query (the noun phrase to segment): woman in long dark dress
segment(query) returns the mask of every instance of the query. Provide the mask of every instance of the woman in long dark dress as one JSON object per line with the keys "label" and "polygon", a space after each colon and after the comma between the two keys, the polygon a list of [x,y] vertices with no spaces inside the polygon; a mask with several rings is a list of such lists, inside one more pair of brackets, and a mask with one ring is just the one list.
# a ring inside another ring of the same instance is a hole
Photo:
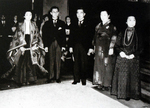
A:
{"label": "woman in long dark dress", "polygon": [[15,35],[14,34],[11,44],[10,42],[10,47],[8,51],[8,59],[12,65],[12,69],[11,69],[3,75],[2,76],[1,78],[7,78],[11,76],[12,77],[11,80],[14,80],[17,84],[22,85],[31,84],[35,84],[35,83],[37,79],[37,71],[40,70],[44,72],[48,72],[43,68],[44,62],[44,57],[45,55],[43,43],[40,35],[39,32],[38,28],[35,23],[31,21],[32,15],[33,14],[29,11],[27,11],[25,12],[24,21],[21,23],[19,23],[18,27],[17,27]]}
{"label": "woman in long dark dress", "polygon": [[62,60],[64,64],[64,71],[67,73],[69,73],[73,71],[73,32],[72,34],[73,27],[70,16],[66,16],[65,19],[65,33],[66,37],[65,46],[66,49],[63,53]]}
{"label": "woman in long dark dress", "polygon": [[107,11],[101,11],[100,18],[101,16],[102,23],[100,23],[96,26],[95,33],[94,41],[95,51],[95,61],[94,65],[93,80],[93,84],[98,85],[98,89],[99,88],[103,90],[109,90],[109,89],[111,85],[112,74],[114,69],[113,70],[115,63],[114,46],[115,45],[116,37],[117,37],[116,35],[117,31],[115,25],[114,27],[110,20]]}
{"label": "woman in long dark dress", "polygon": [[139,44],[137,33],[135,29],[136,21],[135,17],[133,16],[129,16],[127,19],[127,27],[123,33],[118,36],[117,41],[115,46],[118,54],[116,63],[115,70],[112,83],[112,87],[111,94],[118,96],[116,97],[119,98],[129,100],[131,99],[129,98],[138,99],[139,99],[140,95],[140,89],[139,72]]}

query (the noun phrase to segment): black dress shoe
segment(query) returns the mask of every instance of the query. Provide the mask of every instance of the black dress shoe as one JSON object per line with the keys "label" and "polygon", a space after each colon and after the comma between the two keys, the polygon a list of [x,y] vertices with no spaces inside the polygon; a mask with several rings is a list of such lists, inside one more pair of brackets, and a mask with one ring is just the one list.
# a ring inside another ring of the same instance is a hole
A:
{"label": "black dress shoe", "polygon": [[61,83],[61,80],[59,79],[56,80],[57,83]]}
{"label": "black dress shoe", "polygon": [[49,79],[45,82],[49,83],[53,83],[54,81],[51,79]]}
{"label": "black dress shoe", "polygon": [[29,82],[29,85],[36,85],[36,82],[34,80],[33,82]]}
{"label": "black dress shoe", "polygon": [[86,79],[85,79],[80,80],[82,81],[82,85],[86,85]]}
{"label": "black dress shoe", "polygon": [[129,101],[131,99],[128,97],[124,99],[127,101]]}
{"label": "black dress shoe", "polygon": [[74,84],[74,85],[80,82],[81,81],[75,81],[71,83]]}
{"label": "black dress shoe", "polygon": [[20,83],[15,84],[19,87],[22,87],[22,84]]}
{"label": "black dress shoe", "polygon": [[26,86],[28,84],[26,83],[22,83],[22,86]]}
{"label": "black dress shoe", "polygon": [[86,81],[82,81],[82,85],[86,85]]}

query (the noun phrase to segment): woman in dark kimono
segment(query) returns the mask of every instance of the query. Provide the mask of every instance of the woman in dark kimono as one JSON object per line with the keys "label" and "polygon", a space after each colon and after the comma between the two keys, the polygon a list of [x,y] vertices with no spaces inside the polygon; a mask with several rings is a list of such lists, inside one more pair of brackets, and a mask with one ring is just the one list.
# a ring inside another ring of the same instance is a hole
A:
{"label": "woman in dark kimono", "polygon": [[94,43],[95,49],[95,60],[94,67],[93,80],[93,84],[98,85],[98,88],[104,90],[109,90],[110,86],[111,86],[111,82],[113,70],[115,62],[114,47],[116,39],[116,27],[112,25],[111,20],[110,22],[109,16],[107,12],[108,11],[101,11],[100,15],[102,22],[97,25],[95,31]]}
{"label": "woman in dark kimono", "polygon": [[18,27],[14,36],[13,37],[11,44],[10,42],[10,47],[8,51],[8,58],[10,62],[12,65],[12,69],[11,69],[2,76],[2,78],[7,78],[8,76],[12,76],[12,78],[11,79],[15,81],[18,85],[34,84],[36,82],[37,78],[37,73],[38,69],[41,69],[41,71],[47,72],[43,67],[44,63],[44,59],[45,51],[44,53],[43,43],[41,37],[39,33],[38,28],[35,23],[31,21],[32,15],[33,14],[29,11],[28,10],[25,14],[24,18],[25,18],[23,23],[19,23]]}
{"label": "woman in dark kimono", "polygon": [[65,32],[66,36],[65,47],[66,49],[63,53],[62,59],[64,62],[64,71],[67,73],[69,73],[73,71],[73,35],[72,37],[73,33],[72,34],[73,30],[72,32],[73,28],[73,25],[72,25],[70,16],[66,16],[65,19]]}
{"label": "woman in dark kimono", "polygon": [[127,19],[127,26],[128,26],[123,33],[118,36],[117,41],[115,46],[118,54],[116,63],[115,70],[112,83],[112,88],[111,93],[112,95],[116,95],[118,99],[119,98],[129,100],[131,99],[129,98],[138,99],[139,99],[140,95],[140,89],[139,72],[139,47],[137,34],[135,29],[136,21],[135,17],[133,16],[129,16]]}

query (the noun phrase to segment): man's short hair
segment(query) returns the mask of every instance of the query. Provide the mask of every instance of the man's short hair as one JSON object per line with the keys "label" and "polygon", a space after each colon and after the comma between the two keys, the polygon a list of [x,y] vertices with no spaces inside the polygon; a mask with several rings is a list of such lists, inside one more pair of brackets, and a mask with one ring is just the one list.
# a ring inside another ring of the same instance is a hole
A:
{"label": "man's short hair", "polygon": [[52,6],[50,10],[51,13],[53,9],[57,9],[59,12],[59,8],[56,6]]}
{"label": "man's short hair", "polygon": [[83,7],[82,7],[78,7],[77,10],[83,10],[84,13],[85,11]]}

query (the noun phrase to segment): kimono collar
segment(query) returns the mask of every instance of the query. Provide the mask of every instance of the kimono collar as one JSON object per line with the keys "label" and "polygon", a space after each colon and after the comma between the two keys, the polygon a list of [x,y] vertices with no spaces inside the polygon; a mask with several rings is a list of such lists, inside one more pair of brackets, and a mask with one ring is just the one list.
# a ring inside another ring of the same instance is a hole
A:
{"label": "kimono collar", "polygon": [[[33,32],[34,28],[33,30],[33,26],[32,22],[29,22],[29,26],[30,34],[32,30]],[[24,21],[21,28],[23,29],[21,30],[25,32],[26,28],[26,22]]]}

